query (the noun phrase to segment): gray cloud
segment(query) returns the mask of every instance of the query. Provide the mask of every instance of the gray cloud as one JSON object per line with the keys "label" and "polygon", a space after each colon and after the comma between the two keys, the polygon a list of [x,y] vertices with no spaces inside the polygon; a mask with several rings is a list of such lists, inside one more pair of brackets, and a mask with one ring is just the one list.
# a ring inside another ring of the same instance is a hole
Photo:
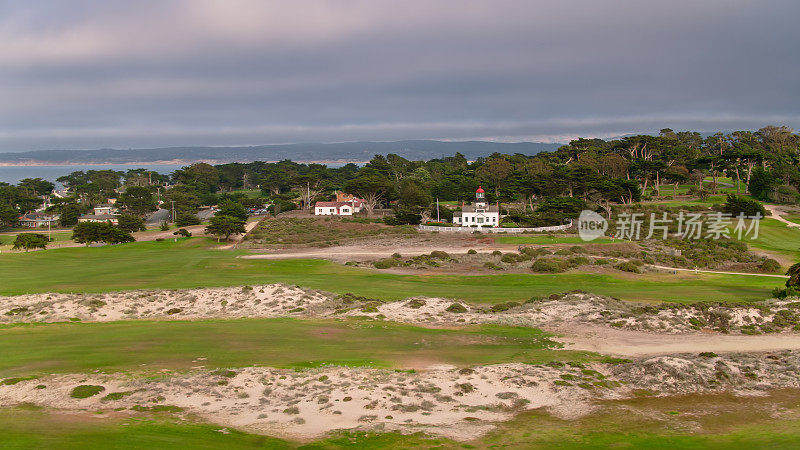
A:
{"label": "gray cloud", "polygon": [[756,128],[771,123],[800,127],[800,91],[795,87],[800,71],[800,33],[795,25],[800,3],[793,0],[746,1],[720,0],[655,2],[578,0],[554,1],[335,1],[273,2],[253,0],[119,1],[0,1],[0,151],[58,148],[128,147],[429,138],[563,141],[575,136],[605,136],[663,128],[711,130]]}

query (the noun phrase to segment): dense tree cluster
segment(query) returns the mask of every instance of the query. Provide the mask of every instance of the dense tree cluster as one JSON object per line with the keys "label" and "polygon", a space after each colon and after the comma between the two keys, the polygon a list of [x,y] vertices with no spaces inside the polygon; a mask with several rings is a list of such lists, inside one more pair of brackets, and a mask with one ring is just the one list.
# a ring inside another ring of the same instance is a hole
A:
{"label": "dense tree cluster", "polygon": [[[578,207],[588,206],[609,212],[613,204],[630,204],[644,199],[674,195],[679,185],[694,185],[690,192],[702,198],[717,191],[719,177],[726,176],[736,180],[737,194],[749,194],[762,201],[794,203],[800,199],[800,137],[787,127],[767,126],[755,132],[741,131],[704,136],[696,132],[662,129],[658,136],[638,135],[611,140],[577,139],[553,152],[546,152],[531,156],[519,154],[509,155],[496,153],[470,162],[461,154],[424,161],[411,161],[394,154],[377,155],[364,165],[348,164],[334,169],[320,164],[301,164],[290,161],[239,163],[215,165],[199,163],[184,167],[166,176],[140,169],[123,172],[108,170],[77,172],[58,178],[76,197],[55,201],[50,209],[61,214],[62,225],[73,226],[88,207],[115,196],[123,213],[140,217],[156,209],[158,204],[172,212],[180,227],[197,223],[196,214],[200,207],[229,203],[256,208],[268,203],[273,214],[297,208],[310,209],[315,201],[331,199],[335,191],[344,191],[363,198],[368,215],[381,208],[394,208],[397,223],[414,223],[436,216],[435,201],[471,201],[479,184],[485,188],[488,202],[500,202],[516,223],[559,222]],[[0,226],[13,224],[21,213],[32,209],[42,202],[37,198],[53,187],[41,179],[30,179],[13,186],[0,183]],[[253,199],[241,191],[247,189],[261,189],[261,196]],[[448,218],[450,212],[439,208],[440,217]]]}

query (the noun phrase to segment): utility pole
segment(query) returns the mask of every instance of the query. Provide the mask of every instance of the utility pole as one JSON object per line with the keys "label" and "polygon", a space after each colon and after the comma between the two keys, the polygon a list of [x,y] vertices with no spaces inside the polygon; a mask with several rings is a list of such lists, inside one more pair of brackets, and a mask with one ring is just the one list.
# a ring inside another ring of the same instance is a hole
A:
{"label": "utility pole", "polygon": [[171,201],[172,207],[172,215],[171,213],[172,218],[172,222],[174,223],[176,218],[175,215],[175,209],[174,205],[175,201],[173,200]]}
{"label": "utility pole", "polygon": [[440,222],[439,204],[439,199],[437,197],[436,201],[437,215],[437,222]]}

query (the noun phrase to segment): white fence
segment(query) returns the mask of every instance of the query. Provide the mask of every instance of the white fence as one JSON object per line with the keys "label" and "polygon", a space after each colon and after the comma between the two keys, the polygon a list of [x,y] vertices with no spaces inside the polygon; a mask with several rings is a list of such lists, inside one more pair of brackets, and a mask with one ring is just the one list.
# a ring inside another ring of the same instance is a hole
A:
{"label": "white fence", "polygon": [[451,232],[454,233],[471,233],[477,231],[485,233],[514,233],[537,232],[550,232],[563,231],[572,227],[572,222],[564,225],[545,227],[529,227],[525,228],[521,227],[517,228],[471,227],[459,227],[439,226],[419,225],[417,230],[424,231]]}

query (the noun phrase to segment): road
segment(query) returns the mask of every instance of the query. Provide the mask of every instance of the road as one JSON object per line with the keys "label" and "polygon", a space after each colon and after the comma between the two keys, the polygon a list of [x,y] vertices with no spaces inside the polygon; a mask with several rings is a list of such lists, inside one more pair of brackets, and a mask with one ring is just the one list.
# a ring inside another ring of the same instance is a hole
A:
{"label": "road", "polygon": [[660,334],[636,331],[620,330],[594,325],[574,325],[549,330],[562,336],[555,339],[565,344],[565,349],[590,351],[610,355],[634,357],[663,355],[681,353],[694,353],[707,352],[724,353],[747,352],[762,352],[786,350],[800,350],[800,334],[730,335],[714,333],[678,334]]}

